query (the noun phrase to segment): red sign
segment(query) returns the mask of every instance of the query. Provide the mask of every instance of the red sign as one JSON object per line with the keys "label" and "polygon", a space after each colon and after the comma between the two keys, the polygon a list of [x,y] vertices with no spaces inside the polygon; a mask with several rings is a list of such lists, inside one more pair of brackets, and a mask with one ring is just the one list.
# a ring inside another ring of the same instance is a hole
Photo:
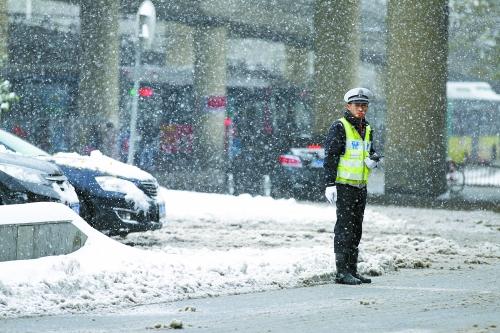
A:
{"label": "red sign", "polygon": [[225,108],[227,103],[227,97],[225,96],[208,96],[207,103],[207,107],[210,108]]}
{"label": "red sign", "polygon": [[193,149],[193,145],[194,137],[192,125],[186,124],[171,124],[161,126],[161,137],[160,150],[167,154],[188,153],[192,153]]}

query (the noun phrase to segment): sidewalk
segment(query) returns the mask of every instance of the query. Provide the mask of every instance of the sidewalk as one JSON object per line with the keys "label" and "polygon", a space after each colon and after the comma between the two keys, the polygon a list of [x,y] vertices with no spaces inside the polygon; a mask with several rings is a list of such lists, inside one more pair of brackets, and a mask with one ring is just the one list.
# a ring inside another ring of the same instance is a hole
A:
{"label": "sidewalk", "polygon": [[405,270],[374,278],[372,284],[357,286],[347,286],[332,284],[303,288],[279,290],[258,293],[211,298],[187,300],[170,303],[135,307],[112,313],[55,316],[49,317],[10,319],[0,321],[0,332],[11,333],[51,332],[55,333],[98,332],[118,333],[129,332],[156,332],[171,331],[167,328],[174,319],[182,321],[185,332],[305,333],[340,332],[374,333],[379,332],[414,332],[438,333],[463,332],[500,332],[500,286],[497,278],[500,273],[500,263],[493,265],[466,265],[459,270],[434,269],[416,270]]}
{"label": "sidewalk", "polygon": [[439,198],[426,198],[413,196],[395,195],[391,196],[384,193],[384,174],[383,170],[376,169],[371,173],[368,185],[369,203],[376,204],[388,204],[419,207],[445,208],[448,209],[485,209],[500,212],[500,187],[474,186],[466,185],[463,191],[456,196],[444,195]]}
{"label": "sidewalk", "polygon": [[[438,199],[431,197],[420,197],[404,195],[386,195],[384,192],[384,171],[380,169],[376,169],[371,173],[368,185],[369,203],[373,204],[388,205],[396,205],[420,207],[445,208],[450,209],[482,209],[500,212],[500,187],[465,186],[463,192],[456,196],[444,195]],[[227,174],[213,170],[208,172],[186,172],[176,171],[176,173],[163,173],[157,172],[155,175],[161,185],[173,189],[219,193],[228,193],[228,185],[225,183]],[[323,200],[323,195],[318,196]]]}

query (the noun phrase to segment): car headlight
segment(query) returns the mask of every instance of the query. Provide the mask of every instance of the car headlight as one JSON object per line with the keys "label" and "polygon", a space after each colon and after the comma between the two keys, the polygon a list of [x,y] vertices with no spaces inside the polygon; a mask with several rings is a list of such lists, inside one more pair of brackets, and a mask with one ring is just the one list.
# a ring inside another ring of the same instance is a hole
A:
{"label": "car headlight", "polygon": [[123,193],[127,193],[131,191],[137,191],[138,189],[136,185],[132,182],[127,180],[111,176],[99,176],[94,179],[104,191],[109,191]]}
{"label": "car headlight", "polygon": [[132,182],[127,180],[111,176],[99,176],[94,179],[104,191],[109,191],[116,192],[124,194],[125,200],[132,203],[134,207],[134,209],[139,210],[148,211],[150,204],[150,200],[148,196]]}
{"label": "car headlight", "polygon": [[38,184],[50,185],[50,181],[46,178],[46,174],[38,170],[30,168],[20,166],[16,165],[0,164],[0,170],[14,178],[26,182]]}

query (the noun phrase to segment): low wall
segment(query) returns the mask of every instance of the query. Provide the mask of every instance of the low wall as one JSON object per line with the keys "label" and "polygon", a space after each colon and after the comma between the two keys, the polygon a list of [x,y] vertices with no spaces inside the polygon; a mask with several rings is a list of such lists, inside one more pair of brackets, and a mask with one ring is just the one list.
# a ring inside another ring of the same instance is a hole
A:
{"label": "low wall", "polygon": [[87,235],[74,225],[71,218],[68,219],[68,213],[60,218],[54,217],[53,212],[48,214],[38,211],[32,211],[37,204],[28,204],[24,205],[18,205],[0,206],[0,261],[31,259],[47,256],[68,254],[77,250],[83,246],[87,239]]}

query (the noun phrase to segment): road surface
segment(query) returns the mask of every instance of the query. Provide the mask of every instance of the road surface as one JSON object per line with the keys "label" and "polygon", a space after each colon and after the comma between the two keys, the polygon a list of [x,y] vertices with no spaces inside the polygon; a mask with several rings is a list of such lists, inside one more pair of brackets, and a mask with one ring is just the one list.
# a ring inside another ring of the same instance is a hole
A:
{"label": "road surface", "polygon": [[175,320],[182,322],[183,328],[176,331],[191,332],[256,332],[290,333],[297,332],[388,332],[399,333],[500,332],[500,285],[497,280],[500,273],[500,263],[489,265],[465,265],[458,269],[406,269],[374,278],[374,284],[358,286],[344,286],[333,284],[326,284],[300,288],[211,298],[186,300],[169,303],[147,305],[118,310],[114,312],[10,319],[0,320],[0,332],[5,333],[96,333],[153,332],[172,331],[170,325]]}

